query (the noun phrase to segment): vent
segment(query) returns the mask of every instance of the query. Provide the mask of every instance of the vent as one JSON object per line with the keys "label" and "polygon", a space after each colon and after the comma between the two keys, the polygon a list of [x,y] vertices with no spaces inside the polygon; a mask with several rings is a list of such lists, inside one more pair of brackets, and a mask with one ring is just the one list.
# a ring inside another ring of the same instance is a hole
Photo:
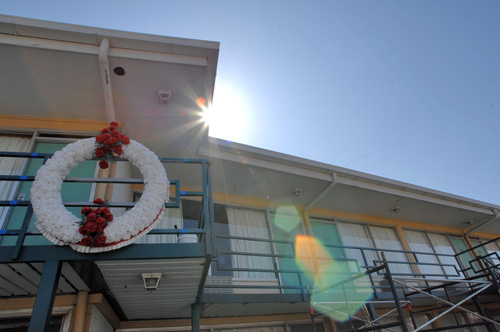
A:
{"label": "vent", "polygon": [[230,287],[218,288],[208,288],[212,285],[223,286],[232,286],[232,277],[212,276],[207,276],[205,284],[205,287],[204,292],[207,294],[232,294],[234,290]]}
{"label": "vent", "polygon": [[158,96],[160,104],[168,104],[170,100],[171,92],[172,91],[160,90],[158,92]]}

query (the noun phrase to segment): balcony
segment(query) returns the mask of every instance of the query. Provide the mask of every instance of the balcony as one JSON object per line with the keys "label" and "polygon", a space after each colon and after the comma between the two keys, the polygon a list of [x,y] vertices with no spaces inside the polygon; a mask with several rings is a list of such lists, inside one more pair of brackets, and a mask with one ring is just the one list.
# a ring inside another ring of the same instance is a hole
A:
{"label": "balcony", "polygon": [[[177,179],[170,179],[171,193],[170,201],[165,204],[166,212],[158,227],[132,245],[116,250],[95,254],[88,254],[76,252],[66,246],[55,246],[42,236],[34,225],[33,209],[29,200],[29,186],[34,179],[33,160],[47,160],[51,155],[42,153],[19,153],[1,152],[0,157],[25,160],[26,175],[4,175],[0,177],[1,182],[14,184],[12,191],[17,199],[0,200],[4,226],[0,231],[0,277],[4,280],[0,288],[0,297],[33,296],[42,292],[44,297],[51,298],[50,289],[40,288],[46,276],[53,278],[61,269],[61,275],[58,281],[57,294],[73,294],[79,291],[101,292],[105,294],[121,320],[191,317],[191,305],[201,296],[203,283],[215,251],[213,237],[213,217],[210,172],[210,165],[206,160],[160,158],[167,169],[170,177],[178,175]],[[138,200],[144,180],[137,176],[137,170],[131,169],[132,177],[81,177],[69,175],[65,180],[62,188],[64,205],[76,214],[84,206],[93,206],[92,197],[85,201],[67,201],[64,194],[77,192],[84,185],[91,187],[90,192],[96,195],[100,190],[111,198],[107,205],[116,216],[135,206],[133,201],[116,201],[111,199],[116,192],[127,190],[126,196]],[[160,286],[155,290],[146,290],[141,277],[142,273],[161,273]],[[182,219],[182,200],[187,200],[183,210],[190,210],[189,214]],[[169,224],[171,219],[177,227],[160,227]]]}
{"label": "balcony", "polygon": [[[470,257],[472,250],[455,255],[435,252],[372,248],[363,246],[323,244],[308,236],[302,236],[302,243],[295,238],[281,239],[243,236],[221,232],[215,218],[209,163],[205,160],[161,158],[171,180],[171,201],[164,206],[172,213],[167,213],[170,224],[163,224],[138,242],[118,250],[96,254],[84,254],[49,243],[34,227],[31,206],[24,185],[34,181],[34,171],[27,166],[24,175],[3,175],[0,181],[16,184],[15,197],[21,198],[0,201],[5,222],[0,234],[0,276],[4,281],[0,286],[0,297],[37,296],[40,310],[35,303],[34,319],[47,314],[46,308],[52,306],[54,295],[74,294],[80,291],[103,294],[120,322],[194,317],[193,306],[201,305],[199,315],[204,318],[231,316],[256,316],[276,314],[303,314],[315,309],[312,316],[334,312],[353,322],[353,317],[362,317],[372,324],[378,320],[372,314],[378,310],[396,311],[401,323],[411,312],[408,305],[424,308],[437,300],[426,293],[452,303],[465,300],[473,304],[482,295],[480,302],[498,301],[498,295],[493,292],[499,264],[498,253]],[[109,200],[109,207],[115,209],[132,208],[144,181],[132,169],[130,177],[92,177],[68,176],[64,183],[71,185],[92,184],[93,193],[111,191],[97,186],[112,185],[115,192],[127,186],[133,201]],[[3,153],[0,157],[26,160],[26,165],[35,160],[46,160],[51,154],[35,153]],[[155,290],[145,289],[141,274],[161,273],[160,286]],[[93,205],[89,201],[64,201],[67,209]],[[176,240],[188,234],[196,236],[197,242],[185,243]],[[481,320],[472,324],[488,324]],[[182,227],[173,228],[173,222]],[[395,321],[386,326],[396,326]]]}

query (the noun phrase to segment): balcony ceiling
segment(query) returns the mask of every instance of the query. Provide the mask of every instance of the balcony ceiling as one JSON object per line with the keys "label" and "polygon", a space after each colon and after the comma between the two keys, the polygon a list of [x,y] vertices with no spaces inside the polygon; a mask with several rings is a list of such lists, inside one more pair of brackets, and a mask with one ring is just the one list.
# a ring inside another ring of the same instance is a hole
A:
{"label": "balcony ceiling", "polygon": [[[264,150],[259,153],[245,151],[246,147],[232,142],[230,148],[222,144],[199,150],[204,156],[211,157],[216,171],[212,173],[215,192],[222,191],[231,195],[257,198],[254,203],[261,206],[264,204],[274,208],[278,206],[291,205],[296,206],[298,214],[314,200],[308,213],[312,216],[321,214],[320,209],[342,211],[346,219],[356,220],[356,216],[352,214],[373,216],[405,226],[409,225],[407,221],[432,225],[450,227],[465,232],[493,217],[493,209],[500,210],[498,206],[420,187],[332,166],[303,160],[294,157],[275,154],[273,159]],[[500,220],[496,219],[479,229],[481,231],[500,235]],[[337,184],[322,194],[331,184],[333,171],[337,174]],[[300,196],[293,194],[295,188],[302,189]],[[473,225],[465,224],[469,220],[475,220]],[[399,212],[392,211],[396,206],[400,207]]]}
{"label": "balcony ceiling", "polygon": [[[154,260],[127,261],[125,265],[123,261],[116,260],[96,262],[112,295],[116,300],[127,319],[131,320],[185,318],[191,317],[191,304],[195,302],[200,283],[202,282],[203,266],[206,258]],[[145,291],[141,273],[161,273],[162,277],[158,289]]]}
{"label": "balcony ceiling", "polygon": [[[115,113],[115,120],[125,123],[126,133],[132,138],[148,146],[160,156],[177,157],[189,157],[192,152],[196,152],[200,141],[206,137],[207,131],[201,122],[200,110],[195,101],[201,96],[210,103],[213,92],[218,53],[218,43],[145,35],[16,18],[0,15],[0,78],[0,101],[3,115],[28,117],[107,121],[106,105],[98,54],[102,39],[109,39],[109,76]],[[169,104],[160,104],[157,90],[172,91]],[[124,68],[125,74],[121,76],[114,73],[116,67]]]}

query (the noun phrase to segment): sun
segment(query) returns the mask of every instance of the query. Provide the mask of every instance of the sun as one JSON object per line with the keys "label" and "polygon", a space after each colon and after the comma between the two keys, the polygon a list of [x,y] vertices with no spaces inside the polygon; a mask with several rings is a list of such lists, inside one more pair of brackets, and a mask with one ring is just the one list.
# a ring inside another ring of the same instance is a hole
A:
{"label": "sun", "polygon": [[245,106],[242,98],[234,88],[222,85],[216,87],[212,105],[204,110],[202,116],[203,120],[209,127],[209,134],[210,136],[224,139],[232,141],[241,141],[244,134],[247,123],[247,119],[245,110]]}

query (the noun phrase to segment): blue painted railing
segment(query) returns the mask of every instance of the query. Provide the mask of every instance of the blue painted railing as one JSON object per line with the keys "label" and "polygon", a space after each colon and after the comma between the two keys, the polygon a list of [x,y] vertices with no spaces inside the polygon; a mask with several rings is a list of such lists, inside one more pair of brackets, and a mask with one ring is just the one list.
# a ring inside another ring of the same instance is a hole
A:
{"label": "blue painted railing", "polygon": [[[175,196],[174,201],[165,204],[165,208],[180,208],[180,203],[181,197],[195,197],[200,200],[201,208],[197,228],[167,229],[154,229],[149,234],[161,235],[166,234],[180,235],[185,234],[195,234],[199,236],[199,241],[205,243],[205,247],[207,255],[213,255],[215,252],[215,245],[213,237],[213,218],[214,220],[210,163],[202,159],[191,159],[159,158],[163,164],[169,164],[176,163],[201,165],[201,183],[199,184],[200,190],[189,191],[181,190],[181,184],[180,180],[170,180],[170,185],[175,188]],[[0,239],[4,237],[16,237],[12,259],[18,258],[27,238],[33,236],[41,236],[40,232],[29,228],[33,213],[30,201],[24,200],[0,200],[0,206],[11,208],[18,207],[27,207],[21,227],[17,229],[8,229],[3,227],[0,230]],[[72,183],[98,183],[121,184],[144,184],[143,180],[136,178],[91,178],[67,177],[63,182]],[[51,154],[37,153],[0,152],[0,157],[12,158],[39,159],[44,159],[44,163],[52,156]],[[17,175],[0,175],[0,182],[6,181],[19,183],[34,181],[35,176]],[[90,201],[74,201],[70,202],[63,202],[65,206],[69,207],[96,206]],[[135,202],[108,202],[107,206],[113,208],[130,208],[134,206]],[[8,215],[6,220],[1,220],[2,225],[8,225]],[[1,250],[7,246],[0,246]]]}

